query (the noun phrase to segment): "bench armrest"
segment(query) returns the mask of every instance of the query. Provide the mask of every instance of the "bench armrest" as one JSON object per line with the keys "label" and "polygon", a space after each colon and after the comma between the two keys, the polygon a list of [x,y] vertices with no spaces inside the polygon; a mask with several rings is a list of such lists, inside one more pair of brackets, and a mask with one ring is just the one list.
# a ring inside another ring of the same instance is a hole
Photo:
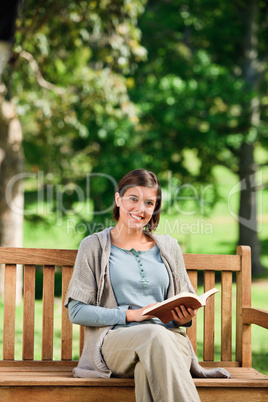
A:
{"label": "bench armrest", "polygon": [[268,329],[268,311],[262,310],[263,309],[247,308],[243,308],[242,310],[243,320],[243,324],[255,324],[264,328]]}

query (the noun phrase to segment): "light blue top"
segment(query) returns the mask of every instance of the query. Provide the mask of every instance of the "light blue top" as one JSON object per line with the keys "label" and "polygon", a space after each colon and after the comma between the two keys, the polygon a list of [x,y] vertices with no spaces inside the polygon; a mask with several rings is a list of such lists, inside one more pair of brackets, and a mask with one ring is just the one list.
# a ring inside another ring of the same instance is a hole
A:
{"label": "light blue top", "polygon": [[[118,305],[124,307],[131,309],[138,309],[163,300],[167,297],[167,292],[169,284],[169,276],[165,266],[160,255],[160,251],[157,245],[147,251],[126,250],[118,247],[112,244],[109,265],[110,280],[113,288]],[[163,324],[159,319],[153,318],[147,322]],[[140,324],[139,322],[129,322],[124,325],[130,326]],[[148,321],[142,321],[143,324]]]}
{"label": "light blue top", "polygon": [[96,327],[112,325],[116,328],[124,326],[129,326],[141,324],[160,324],[170,328],[176,326],[171,322],[165,325],[157,318],[140,322],[126,322],[126,313],[127,309],[138,309],[146,306],[166,299],[169,285],[169,276],[160,254],[160,251],[157,245],[147,251],[126,250],[118,247],[112,244],[109,262],[109,273],[112,286],[118,305],[118,307],[112,309],[85,304],[79,301],[71,300],[68,306],[69,315],[71,322],[81,325],[92,326]]}

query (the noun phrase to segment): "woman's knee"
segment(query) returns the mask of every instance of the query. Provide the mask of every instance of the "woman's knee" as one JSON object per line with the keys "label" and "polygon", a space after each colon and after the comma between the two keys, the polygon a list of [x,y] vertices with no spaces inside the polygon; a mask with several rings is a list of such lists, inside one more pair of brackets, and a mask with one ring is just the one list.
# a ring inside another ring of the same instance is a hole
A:
{"label": "woman's knee", "polygon": [[148,324],[140,326],[140,328],[144,334],[145,334],[149,337],[152,337],[156,336],[161,337],[166,335],[168,331],[164,326],[155,324]]}
{"label": "woman's knee", "polygon": [[163,326],[159,325],[144,325],[140,333],[141,336],[143,340],[143,342],[141,343],[149,345],[153,347],[159,347],[164,348],[167,343],[167,341],[170,335],[171,335],[167,329]]}

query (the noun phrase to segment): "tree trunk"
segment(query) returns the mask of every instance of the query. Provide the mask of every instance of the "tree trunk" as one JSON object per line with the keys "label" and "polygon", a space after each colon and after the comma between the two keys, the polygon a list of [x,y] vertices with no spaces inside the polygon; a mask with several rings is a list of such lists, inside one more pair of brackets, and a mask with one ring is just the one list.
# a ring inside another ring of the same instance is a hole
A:
{"label": "tree trunk", "polygon": [[[22,181],[19,176],[22,172],[23,161],[22,152],[22,133],[21,126],[16,114],[12,101],[8,102],[0,94],[0,246],[22,246],[23,234],[23,214],[24,202]],[[22,287],[22,271],[20,267],[17,271],[17,303],[21,301]],[[3,267],[0,271],[0,297],[3,297],[4,273]]]}
{"label": "tree trunk", "polygon": [[[16,18],[19,4],[19,0],[13,0],[8,4],[1,4],[0,17],[0,246],[22,246],[23,230],[23,217],[24,199],[23,194],[22,181],[18,180],[18,176],[22,171],[22,133],[21,126],[16,114],[14,104],[10,101],[6,101],[4,96],[6,88],[2,81],[2,76],[4,72],[11,55],[11,51],[14,35]],[[17,267],[17,278],[16,295],[17,303],[21,302],[22,294],[22,268]],[[0,298],[4,296],[4,269],[0,266]]]}
{"label": "tree trunk", "polygon": [[260,261],[261,249],[258,237],[257,216],[257,207],[256,192],[259,186],[256,182],[255,175],[256,166],[254,162],[254,148],[253,144],[243,143],[240,152],[240,171],[239,173],[241,186],[239,216],[239,245],[248,245],[251,247],[252,255],[252,273],[257,275],[263,272],[264,268]]}
{"label": "tree trunk", "polygon": [[246,117],[248,124],[247,131],[244,135],[245,139],[240,150],[240,158],[239,173],[241,185],[241,190],[239,216],[239,244],[244,245],[250,245],[252,252],[252,274],[259,274],[263,272],[264,268],[260,261],[261,249],[258,237],[257,216],[256,191],[257,192],[255,175],[256,173],[256,165],[254,161],[254,134],[258,129],[260,117],[260,104],[258,96],[258,92],[260,81],[260,71],[258,57],[258,24],[259,4],[258,0],[251,0],[245,6],[244,17],[245,31],[243,55],[243,77],[247,85],[247,91],[257,94],[251,100]]}

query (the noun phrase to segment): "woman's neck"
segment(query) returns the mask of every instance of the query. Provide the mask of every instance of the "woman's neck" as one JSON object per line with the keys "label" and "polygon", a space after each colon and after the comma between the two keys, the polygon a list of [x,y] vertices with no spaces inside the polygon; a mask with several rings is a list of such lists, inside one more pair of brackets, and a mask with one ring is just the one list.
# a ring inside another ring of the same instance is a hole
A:
{"label": "woman's neck", "polygon": [[152,243],[155,243],[151,236],[144,233],[142,229],[137,230],[137,229],[132,230],[128,227],[124,225],[117,224],[111,231],[111,240],[113,244],[117,246],[125,249],[129,249],[134,248],[134,249],[144,251],[152,248]]}

